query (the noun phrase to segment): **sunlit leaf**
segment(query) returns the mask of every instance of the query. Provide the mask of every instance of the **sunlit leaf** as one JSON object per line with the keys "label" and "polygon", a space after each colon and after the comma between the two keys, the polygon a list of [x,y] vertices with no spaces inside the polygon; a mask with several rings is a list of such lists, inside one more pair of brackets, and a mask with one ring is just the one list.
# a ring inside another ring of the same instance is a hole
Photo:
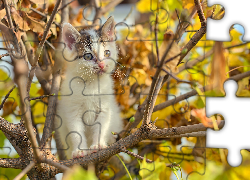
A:
{"label": "sunlit leaf", "polygon": [[150,179],[159,180],[159,176],[161,172],[165,171],[166,167],[166,166],[164,162],[160,162],[160,160],[158,159],[152,163],[147,163],[145,157],[142,162],[140,162],[138,161],[140,165],[140,169],[139,173],[142,178],[142,179],[147,180],[152,180]]}
{"label": "sunlit leaf", "polygon": [[84,169],[79,165],[75,165],[70,169],[68,170],[64,173],[63,180],[78,180],[85,179],[92,180],[96,180],[98,179],[95,174],[94,171],[89,170],[87,171]]}

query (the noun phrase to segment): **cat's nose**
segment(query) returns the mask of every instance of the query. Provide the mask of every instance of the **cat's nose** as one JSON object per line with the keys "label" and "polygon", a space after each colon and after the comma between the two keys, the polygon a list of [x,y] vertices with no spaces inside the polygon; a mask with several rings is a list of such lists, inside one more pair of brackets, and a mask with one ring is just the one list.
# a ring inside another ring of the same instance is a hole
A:
{"label": "cat's nose", "polygon": [[106,64],[102,61],[100,62],[98,62],[98,66],[102,69],[104,69],[105,65]]}

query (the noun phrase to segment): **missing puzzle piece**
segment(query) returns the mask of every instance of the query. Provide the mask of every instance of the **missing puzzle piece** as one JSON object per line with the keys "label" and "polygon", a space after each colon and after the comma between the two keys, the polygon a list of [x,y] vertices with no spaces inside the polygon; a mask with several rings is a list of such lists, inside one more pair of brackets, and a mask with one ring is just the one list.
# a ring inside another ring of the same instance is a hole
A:
{"label": "missing puzzle piece", "polygon": [[238,166],[241,164],[242,160],[240,153],[240,149],[246,149],[250,148],[250,146],[244,139],[244,137],[248,137],[250,134],[249,128],[250,124],[247,119],[248,115],[249,100],[248,98],[236,97],[235,94],[238,88],[237,82],[233,80],[229,80],[224,83],[224,88],[226,93],[226,97],[206,97],[206,111],[208,116],[215,114],[222,114],[225,119],[225,124],[222,130],[216,131],[209,129],[207,131],[207,147],[222,148],[226,148],[229,150],[228,157],[228,161],[231,166]]}

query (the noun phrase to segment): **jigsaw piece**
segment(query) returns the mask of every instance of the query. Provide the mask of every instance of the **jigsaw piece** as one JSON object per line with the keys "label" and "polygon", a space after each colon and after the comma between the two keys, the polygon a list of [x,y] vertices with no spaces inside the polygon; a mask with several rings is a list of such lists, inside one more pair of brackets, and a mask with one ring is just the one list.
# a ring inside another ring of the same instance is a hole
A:
{"label": "jigsaw piece", "polygon": [[237,140],[232,142],[233,139],[235,139],[235,133],[231,133],[240,129],[241,135],[240,137],[246,137],[249,135],[248,126],[249,126],[248,122],[244,119],[239,118],[238,113],[235,112],[236,108],[240,108],[240,113],[246,113],[244,117],[247,117],[247,108],[249,103],[247,98],[238,98],[234,96],[237,90],[237,84],[234,80],[224,82],[224,88],[226,92],[226,98],[220,98],[206,97],[206,108],[207,116],[220,113],[223,114],[226,121],[225,125],[222,130],[217,132],[210,130],[207,131],[208,135],[207,140],[207,147],[227,148],[229,151],[228,157],[228,161],[231,166],[238,166],[241,164],[242,160],[241,156],[239,152],[241,149],[245,149],[249,148],[244,141]]}
{"label": "jigsaw piece", "polygon": [[211,40],[224,41],[231,41],[231,39],[229,35],[229,29],[230,29],[232,25],[237,24],[243,25],[245,29],[244,40],[245,41],[249,41],[250,39],[250,33],[247,31],[250,31],[250,26],[246,17],[249,11],[248,10],[248,6],[244,5],[248,3],[248,1],[246,0],[241,0],[236,2],[232,0],[208,0],[208,6],[211,6],[215,4],[219,4],[223,6],[225,10],[225,13],[223,18],[219,20],[215,20],[208,18],[207,21],[207,39]]}

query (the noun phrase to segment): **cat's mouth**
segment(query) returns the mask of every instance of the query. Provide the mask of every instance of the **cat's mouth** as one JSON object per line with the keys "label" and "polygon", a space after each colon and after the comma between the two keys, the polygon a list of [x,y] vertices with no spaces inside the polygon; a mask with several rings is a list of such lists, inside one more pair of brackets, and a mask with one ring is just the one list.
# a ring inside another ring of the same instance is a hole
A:
{"label": "cat's mouth", "polygon": [[101,62],[98,62],[98,66],[94,67],[95,72],[99,75],[101,75],[106,72],[106,68],[105,70],[106,66],[105,64],[102,60]]}
{"label": "cat's mouth", "polygon": [[98,67],[94,67],[94,72],[95,70],[96,74],[101,75],[107,71],[103,68]]}

